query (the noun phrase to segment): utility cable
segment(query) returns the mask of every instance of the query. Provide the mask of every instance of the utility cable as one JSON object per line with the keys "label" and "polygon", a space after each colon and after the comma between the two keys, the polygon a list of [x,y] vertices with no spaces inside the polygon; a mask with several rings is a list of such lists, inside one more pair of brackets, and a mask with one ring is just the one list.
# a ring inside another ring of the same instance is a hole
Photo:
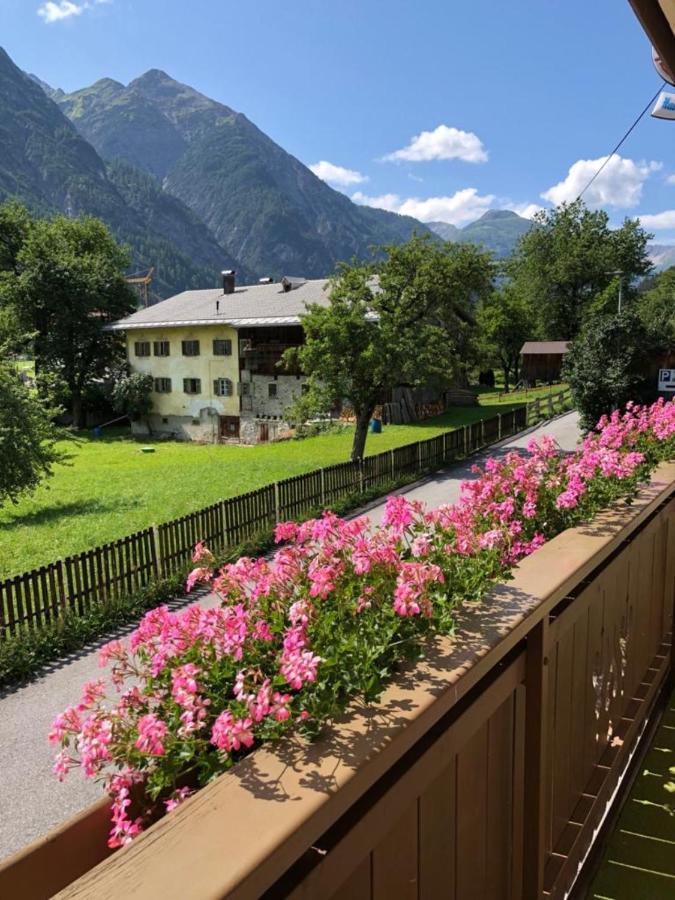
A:
{"label": "utility cable", "polygon": [[615,155],[657,98],[666,85],[665,80],[626,132],[589,181],[579,194],[576,199],[580,200],[600,174],[611,159]]}

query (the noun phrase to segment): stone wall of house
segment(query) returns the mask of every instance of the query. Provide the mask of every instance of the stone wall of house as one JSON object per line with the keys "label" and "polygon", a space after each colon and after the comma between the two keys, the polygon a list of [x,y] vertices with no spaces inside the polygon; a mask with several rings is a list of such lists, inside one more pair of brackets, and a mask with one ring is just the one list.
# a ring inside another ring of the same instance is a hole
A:
{"label": "stone wall of house", "polygon": [[[304,376],[286,375],[269,376],[256,374],[245,370],[241,372],[242,385],[248,385],[248,397],[251,403],[246,403],[247,395],[243,393],[242,412],[248,412],[257,417],[267,417],[279,419],[284,419],[288,408],[302,393],[302,385],[306,380]],[[269,384],[276,385],[276,397],[269,397]]]}
{"label": "stone wall of house", "polygon": [[160,436],[182,441],[192,441],[204,443],[213,443],[219,440],[219,417],[216,410],[209,408],[203,408],[195,418],[188,416],[151,414],[145,422],[132,422],[132,433],[138,437]]}
{"label": "stone wall of house", "polygon": [[278,440],[289,432],[289,424],[285,421],[281,419],[273,419],[261,418],[253,416],[242,416],[240,419],[240,442],[247,444],[256,444],[262,441],[266,432],[266,441],[272,442]]}

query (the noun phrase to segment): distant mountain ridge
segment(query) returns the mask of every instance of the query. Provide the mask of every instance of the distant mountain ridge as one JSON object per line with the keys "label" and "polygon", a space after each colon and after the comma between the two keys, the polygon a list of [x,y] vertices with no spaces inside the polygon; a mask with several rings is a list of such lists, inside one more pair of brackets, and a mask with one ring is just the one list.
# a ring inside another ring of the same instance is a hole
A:
{"label": "distant mountain ridge", "polygon": [[201,219],[225,251],[257,276],[294,273],[313,278],[330,274],[339,260],[368,257],[371,245],[406,241],[414,231],[425,234],[429,229],[413,218],[356,205],[343,194],[332,189],[256,127],[247,117],[154,69],[125,85],[106,78],[72,94],[53,95],[61,109],[104,159],[119,159],[159,179],[165,192],[179,199]]}
{"label": "distant mountain ridge", "polygon": [[108,166],[45,92],[45,86],[23,73],[0,47],[0,201],[14,196],[40,215],[59,212],[69,215],[91,215],[103,218],[117,238],[132,248],[132,268],[142,268],[152,263],[156,268],[153,286],[161,296],[186,287],[216,286],[220,269],[240,264],[226,252],[198,219],[179,199],[164,195],[158,182],[148,183],[148,176],[130,168],[124,172],[118,167]]}
{"label": "distant mountain ridge", "polygon": [[443,222],[429,222],[429,227],[444,240],[466,243],[475,243],[490,251],[498,258],[506,258],[512,254],[521,236],[531,229],[532,222],[510,210],[495,210],[487,210],[479,219],[460,228]]}

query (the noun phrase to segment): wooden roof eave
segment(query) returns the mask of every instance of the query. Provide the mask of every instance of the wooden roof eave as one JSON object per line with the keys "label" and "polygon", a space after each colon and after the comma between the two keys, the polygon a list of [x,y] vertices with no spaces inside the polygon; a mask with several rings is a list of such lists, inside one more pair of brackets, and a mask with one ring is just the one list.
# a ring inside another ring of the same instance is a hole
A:
{"label": "wooden roof eave", "polygon": [[671,0],[629,0],[630,4],[642,27],[661,60],[662,64],[671,74],[671,81],[675,83],[675,35],[673,29],[675,22],[675,3]]}

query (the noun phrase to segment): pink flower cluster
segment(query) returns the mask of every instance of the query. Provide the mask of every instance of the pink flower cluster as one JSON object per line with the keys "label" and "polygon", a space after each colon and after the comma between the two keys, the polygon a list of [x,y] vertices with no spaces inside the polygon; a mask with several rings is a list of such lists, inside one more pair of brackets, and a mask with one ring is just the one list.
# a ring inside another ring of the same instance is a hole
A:
{"label": "pink flower cluster", "polygon": [[111,847],[125,844],[159,816],[181,804],[198,788],[264,740],[274,740],[295,726],[315,731],[343,708],[355,694],[375,698],[400,660],[410,658],[430,631],[452,626],[452,609],[463,600],[478,599],[491,583],[546,540],[618,498],[630,496],[659,460],[675,457],[675,403],[659,402],[650,407],[632,406],[601,421],[575,454],[564,455],[549,438],[530,445],[527,454],[510,452],[501,460],[489,459],[475,479],[464,484],[459,503],[429,511],[400,495],[388,498],[381,528],[372,529],[366,517],[345,521],[330,513],[303,523],[284,522],[276,526],[275,538],[282,545],[271,559],[242,558],[217,570],[213,556],[202,544],[196,545],[188,588],[203,582],[220,597],[220,607],[209,610],[195,605],[177,613],[163,607],[148,612],[127,642],[113,641],[100,650],[100,666],[109,666],[113,697],[103,679],[85,684],[80,702],[56,717],[49,738],[61,747],[53,768],[59,780],[78,765],[87,777],[101,779],[112,798]]}

